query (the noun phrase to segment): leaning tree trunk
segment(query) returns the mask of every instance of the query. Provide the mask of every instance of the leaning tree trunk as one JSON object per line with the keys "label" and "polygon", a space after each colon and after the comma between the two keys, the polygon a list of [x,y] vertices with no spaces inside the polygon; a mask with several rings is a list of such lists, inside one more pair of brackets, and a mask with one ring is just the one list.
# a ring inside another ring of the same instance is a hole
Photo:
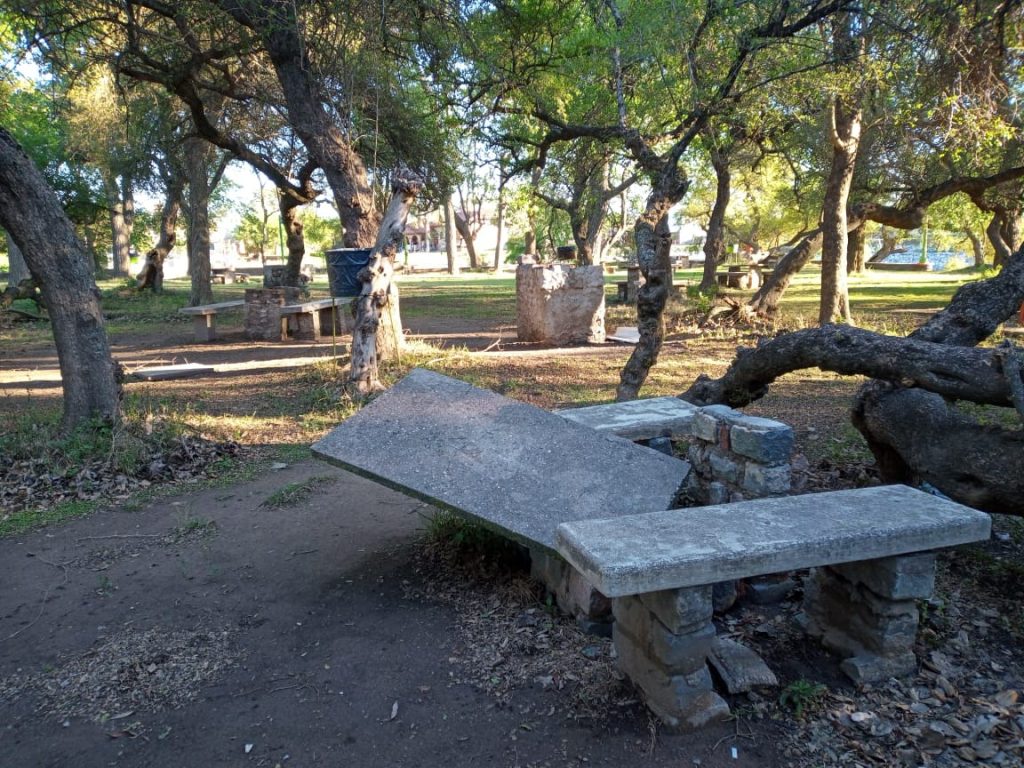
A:
{"label": "leaning tree trunk", "polygon": [[716,148],[711,151],[711,158],[717,181],[715,200],[710,217],[703,249],[705,256],[702,279],[698,289],[702,292],[707,293],[713,290],[716,284],[716,270],[721,262],[725,250],[724,235],[725,228],[724,224],[731,193],[731,175],[728,157]]}
{"label": "leaning tree trunk", "polygon": [[476,269],[478,266],[478,258],[476,253],[474,236],[470,228],[467,220],[456,211],[454,215],[455,229],[462,238],[466,248],[471,268]]}
{"label": "leaning tree trunk", "polygon": [[822,245],[821,229],[816,229],[807,234],[794,248],[781,259],[749,301],[748,305],[751,310],[764,317],[772,317],[777,311],[779,302],[792,280],[812,259]]}
{"label": "leaning tree trunk", "polygon": [[302,262],[305,254],[305,248],[303,226],[300,216],[300,210],[302,203],[287,194],[278,194],[279,208],[282,223],[285,233],[285,241],[288,254],[286,264],[284,279],[284,285],[298,287],[300,283]]}
{"label": "leaning tree trunk", "polygon": [[388,304],[397,298],[392,289],[393,260],[401,244],[410,206],[422,188],[422,181],[411,173],[398,173],[393,182],[393,193],[368,264],[359,274],[363,284],[361,293],[356,302],[356,316],[352,338],[351,368],[348,383],[350,392],[359,397],[384,388],[379,379],[378,364],[383,359],[379,345],[379,330]]}
{"label": "leaning tree trunk", "polygon": [[184,184],[184,177],[176,173],[169,180],[162,211],[158,241],[146,255],[144,267],[137,278],[137,288],[141,291],[149,289],[154,293],[162,293],[165,260],[175,245],[177,221],[180,210]]}
{"label": "leaning tree trunk", "polygon": [[61,373],[64,393],[62,428],[66,433],[96,418],[112,423],[120,420],[120,393],[116,365],[112,358],[89,255],[78,238],[60,203],[40,172],[7,131],[0,127],[0,225],[9,232],[20,249],[32,274],[40,284],[51,320]]}
{"label": "leaning tree trunk", "polygon": [[897,247],[900,237],[896,232],[883,227],[881,231],[882,245],[867,261],[872,264],[883,262],[888,256],[894,253],[901,252]]}
{"label": "leaning tree trunk", "polygon": [[220,5],[260,33],[263,37],[286,103],[289,124],[323,172],[332,191],[343,228],[343,245],[349,248],[365,248],[371,245],[380,220],[376,210],[365,164],[326,107],[328,99],[310,66],[299,30],[299,20],[263,12],[259,3],[251,4],[251,11],[230,0],[218,0]]}

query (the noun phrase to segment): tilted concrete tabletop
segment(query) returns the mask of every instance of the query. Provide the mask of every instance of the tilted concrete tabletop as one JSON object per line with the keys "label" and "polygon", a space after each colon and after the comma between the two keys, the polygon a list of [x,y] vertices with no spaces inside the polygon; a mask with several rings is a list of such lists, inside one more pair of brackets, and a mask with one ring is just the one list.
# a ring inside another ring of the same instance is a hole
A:
{"label": "tilted concrete tabletop", "polygon": [[568,521],[669,509],[690,470],[689,463],[570,421],[547,411],[427,370],[417,369],[311,446],[315,456],[469,518],[527,543],[553,549],[557,524]]}
{"label": "tilted concrete tabletop", "polygon": [[557,549],[600,593],[614,597],[699,585],[814,566],[867,560],[958,545],[989,538],[991,521],[987,514],[908,487],[896,485],[754,500],[721,505],[670,510],[620,518],[581,520],[560,524],[556,538]]}

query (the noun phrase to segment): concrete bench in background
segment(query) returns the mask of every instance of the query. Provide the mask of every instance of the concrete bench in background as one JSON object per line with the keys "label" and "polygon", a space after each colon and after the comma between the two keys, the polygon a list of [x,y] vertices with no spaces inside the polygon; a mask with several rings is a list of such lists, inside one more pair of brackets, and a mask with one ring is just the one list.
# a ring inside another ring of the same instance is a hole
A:
{"label": "concrete bench in background", "polygon": [[208,342],[216,339],[216,317],[219,313],[242,308],[245,304],[244,300],[232,300],[212,304],[181,308],[178,313],[193,317],[195,338],[199,342]]}

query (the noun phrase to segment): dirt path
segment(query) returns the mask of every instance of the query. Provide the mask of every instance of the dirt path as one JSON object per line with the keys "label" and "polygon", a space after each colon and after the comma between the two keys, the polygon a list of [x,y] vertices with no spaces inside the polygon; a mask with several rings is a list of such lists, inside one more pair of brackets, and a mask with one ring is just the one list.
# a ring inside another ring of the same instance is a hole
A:
{"label": "dirt path", "polygon": [[[420,503],[327,465],[309,460],[240,485],[185,494],[134,512],[114,507],[74,523],[0,541],[0,720],[0,746],[5,764],[31,766],[329,765],[372,766],[689,765],[772,766],[776,759],[744,740],[739,762],[714,744],[734,731],[729,724],[694,737],[652,736],[649,717],[634,699],[611,718],[591,722],[569,718],[568,691],[530,683],[502,699],[460,682],[450,659],[461,654],[459,624],[468,620],[454,605],[409,594],[417,575],[411,562],[422,520]],[[313,491],[302,503],[277,507],[264,503],[276,490],[307,483]]]}

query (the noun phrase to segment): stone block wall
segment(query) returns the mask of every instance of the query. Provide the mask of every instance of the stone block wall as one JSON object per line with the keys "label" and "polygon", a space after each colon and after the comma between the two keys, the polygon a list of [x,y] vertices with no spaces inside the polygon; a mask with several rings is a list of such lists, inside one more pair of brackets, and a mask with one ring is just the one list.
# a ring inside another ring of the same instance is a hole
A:
{"label": "stone block wall", "polygon": [[693,505],[708,505],[739,501],[746,499],[785,494],[791,490],[791,458],[795,437],[792,428],[782,422],[747,415],[723,405],[701,407],[695,415],[690,428],[690,443],[686,457],[693,467],[688,496]]}
{"label": "stone block wall", "polygon": [[291,287],[276,287],[259,289],[245,289],[245,331],[247,338],[254,340],[282,341],[282,327],[280,307],[300,301],[301,293],[299,288]]}
{"label": "stone block wall", "polygon": [[518,339],[522,341],[551,343],[559,345],[591,343],[603,343],[605,339],[605,303],[603,270],[601,266],[573,266],[562,264],[524,264],[517,268],[516,274]]}

